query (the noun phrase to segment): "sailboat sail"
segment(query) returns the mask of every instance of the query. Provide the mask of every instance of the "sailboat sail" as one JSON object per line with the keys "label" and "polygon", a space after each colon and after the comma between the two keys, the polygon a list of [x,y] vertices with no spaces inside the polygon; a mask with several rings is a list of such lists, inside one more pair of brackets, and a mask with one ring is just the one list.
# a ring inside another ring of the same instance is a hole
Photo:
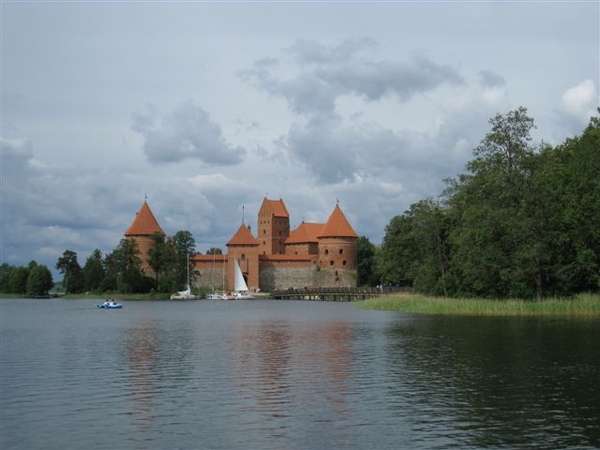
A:
{"label": "sailboat sail", "polygon": [[248,291],[248,287],[245,281],[238,262],[239,261],[235,260],[235,264],[234,271],[235,269],[234,278],[234,289],[237,293],[238,292]]}

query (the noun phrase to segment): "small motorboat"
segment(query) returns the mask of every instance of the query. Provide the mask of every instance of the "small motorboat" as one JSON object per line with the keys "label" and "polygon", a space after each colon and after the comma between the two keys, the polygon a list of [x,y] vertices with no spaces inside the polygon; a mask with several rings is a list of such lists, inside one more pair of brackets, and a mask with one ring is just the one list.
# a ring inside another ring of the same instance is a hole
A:
{"label": "small motorboat", "polygon": [[123,308],[123,304],[121,303],[117,303],[113,300],[108,300],[99,305],[98,303],[97,307],[101,309],[119,309]]}

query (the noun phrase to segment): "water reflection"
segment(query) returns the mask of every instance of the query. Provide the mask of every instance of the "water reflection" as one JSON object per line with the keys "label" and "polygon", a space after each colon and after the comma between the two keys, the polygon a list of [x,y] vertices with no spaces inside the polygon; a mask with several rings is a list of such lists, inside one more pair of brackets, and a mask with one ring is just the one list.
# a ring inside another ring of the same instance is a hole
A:
{"label": "water reflection", "polygon": [[152,440],[152,431],[155,419],[154,405],[157,388],[155,381],[158,377],[157,368],[157,351],[158,329],[155,322],[136,324],[137,325],[128,330],[124,337],[126,358],[128,365],[127,379],[129,392],[128,396],[132,404],[133,409],[129,412],[133,419],[134,428],[142,440]]}
{"label": "water reflection", "polygon": [[155,320],[148,320],[134,323],[130,328],[124,329],[121,337],[123,344],[124,359],[127,365],[123,373],[126,387],[126,395],[132,407],[124,414],[130,417],[133,431],[132,440],[146,442],[155,440],[160,432],[161,420],[160,411],[165,409],[165,404],[179,401],[187,395],[193,388],[194,374],[192,349],[194,344],[192,328],[186,325],[165,329],[165,323]]}
{"label": "water reflection", "polygon": [[486,319],[430,317],[417,319],[411,325],[401,324],[390,328],[388,346],[390,373],[397,377],[398,386],[405,386],[404,393],[411,393],[408,399],[411,403],[423,405],[412,421],[417,429],[433,425],[442,433],[448,432],[465,445],[480,447],[508,447],[565,448],[573,444],[600,445],[600,430],[597,422],[600,393],[598,383],[590,381],[600,379],[598,366],[600,333],[594,323],[557,321],[551,322],[541,319]]}
{"label": "water reflection", "polygon": [[359,310],[350,305],[321,302],[159,302],[133,302],[120,314],[101,314],[90,300],[31,302],[20,299],[4,304],[12,320],[5,320],[2,331],[2,391],[0,447],[14,450],[78,448],[93,449],[227,449],[336,449],[573,448],[600,448],[600,345],[599,321],[423,317]]}
{"label": "water reflection", "polygon": [[[257,426],[288,439],[309,440],[319,433],[319,424],[343,423],[348,411],[348,391],[347,380],[350,371],[352,356],[352,336],[350,324],[343,322],[318,325],[282,320],[248,323],[242,323],[229,344],[231,357],[236,360],[236,371],[240,398],[244,399],[243,413],[249,414],[247,427]],[[291,437],[287,432],[293,427],[297,428],[299,423],[304,423],[303,433]]]}

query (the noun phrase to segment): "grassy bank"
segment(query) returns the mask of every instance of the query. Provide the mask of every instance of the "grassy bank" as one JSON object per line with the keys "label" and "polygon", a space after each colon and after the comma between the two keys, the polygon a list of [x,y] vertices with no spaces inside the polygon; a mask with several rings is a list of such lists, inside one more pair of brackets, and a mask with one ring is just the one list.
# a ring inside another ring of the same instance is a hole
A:
{"label": "grassy bank", "polygon": [[600,317],[600,295],[592,295],[582,294],[569,299],[548,299],[541,301],[517,300],[497,300],[460,298],[454,299],[402,294],[398,295],[383,296],[366,300],[358,303],[359,307],[367,309],[395,311],[418,314],[470,315],[487,316],[577,316]]}

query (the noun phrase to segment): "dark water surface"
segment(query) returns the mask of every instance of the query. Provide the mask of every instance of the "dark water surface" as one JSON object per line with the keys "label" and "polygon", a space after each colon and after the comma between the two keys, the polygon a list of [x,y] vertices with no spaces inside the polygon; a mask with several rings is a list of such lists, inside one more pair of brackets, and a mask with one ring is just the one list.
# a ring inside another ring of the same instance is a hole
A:
{"label": "dark water surface", "polygon": [[128,301],[123,310],[97,310],[94,300],[52,300],[0,299],[1,330],[0,351],[0,450],[37,449],[426,449],[486,448],[493,449],[575,449],[600,448],[600,321],[518,318],[477,318],[420,316],[360,310],[347,303],[276,301]]}

